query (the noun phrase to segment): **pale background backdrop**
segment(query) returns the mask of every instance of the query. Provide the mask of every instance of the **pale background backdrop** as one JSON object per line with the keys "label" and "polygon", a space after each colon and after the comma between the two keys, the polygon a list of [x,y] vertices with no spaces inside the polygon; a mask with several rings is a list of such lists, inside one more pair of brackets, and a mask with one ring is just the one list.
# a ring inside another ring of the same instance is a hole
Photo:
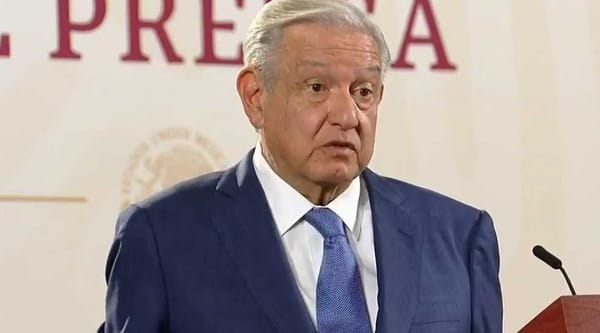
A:
{"label": "pale background backdrop", "polygon": [[[49,54],[57,49],[57,1],[0,0],[0,34],[10,35],[10,57],[0,55],[0,324],[5,332],[92,332],[103,319],[104,266],[118,212],[124,205],[183,178],[234,164],[256,141],[256,136],[243,115],[233,84],[239,65],[195,64],[194,59],[203,52],[201,15],[203,2],[213,2],[215,20],[232,22],[235,30],[215,32],[215,50],[219,57],[233,57],[250,21],[262,2],[246,0],[243,9],[236,8],[234,0],[202,1],[176,0],[174,12],[166,26],[175,51],[185,60],[180,64],[168,64],[153,31],[142,32],[143,51],[151,58],[149,63],[122,62],[120,58],[128,48],[128,1],[108,0],[106,14],[99,27],[87,33],[72,33],[72,47],[83,55],[80,60],[51,59]],[[600,204],[600,2],[595,0],[430,0],[449,60],[457,66],[457,71],[432,71],[429,67],[435,60],[431,46],[411,46],[408,59],[416,63],[415,70],[392,70],[387,77],[386,95],[381,107],[376,151],[371,167],[384,174],[425,186],[491,212],[500,239],[506,332],[513,332],[558,296],[569,292],[561,276],[530,255],[533,244],[541,243],[561,257],[578,291],[583,294],[600,293],[600,218],[597,209]],[[372,16],[383,28],[395,60],[406,28],[413,0],[377,0]],[[73,21],[89,21],[94,10],[93,0],[70,1]],[[163,11],[162,0],[142,0],[140,5],[143,18],[154,19]],[[429,33],[420,11],[414,33]],[[366,1],[352,1],[364,8]]]}

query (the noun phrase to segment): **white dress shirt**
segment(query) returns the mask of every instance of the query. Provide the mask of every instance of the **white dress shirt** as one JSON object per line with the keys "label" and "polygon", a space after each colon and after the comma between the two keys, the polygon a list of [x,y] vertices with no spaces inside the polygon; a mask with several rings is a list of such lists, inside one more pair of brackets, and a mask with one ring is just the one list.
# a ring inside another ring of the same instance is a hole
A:
{"label": "white dress shirt", "polygon": [[[314,205],[275,173],[262,155],[261,146],[258,142],[253,157],[253,164],[259,181],[265,193],[268,204],[282,240],[287,256],[298,286],[316,328],[316,289],[323,251],[323,237],[316,229],[302,218]],[[377,297],[378,290],[371,208],[366,188],[358,176],[353,180],[348,188],[326,206],[342,218],[345,225],[346,233],[358,265],[372,328],[374,332],[378,310]]]}

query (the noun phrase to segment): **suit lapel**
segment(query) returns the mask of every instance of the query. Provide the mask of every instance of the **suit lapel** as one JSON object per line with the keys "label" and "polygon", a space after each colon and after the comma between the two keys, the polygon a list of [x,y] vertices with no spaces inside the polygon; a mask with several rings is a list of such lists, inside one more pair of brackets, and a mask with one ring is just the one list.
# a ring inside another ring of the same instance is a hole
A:
{"label": "suit lapel", "polygon": [[377,319],[377,333],[400,333],[409,332],[416,309],[417,301],[418,284],[420,276],[420,255],[422,242],[421,229],[416,216],[412,213],[404,195],[398,191],[398,186],[392,186],[391,181],[383,178],[366,169],[363,174],[369,195],[372,212],[377,270],[378,290],[378,301],[379,309]]}
{"label": "suit lapel", "polygon": [[217,190],[223,194],[216,206],[224,208],[213,214],[213,223],[245,279],[251,292],[279,332],[316,332],[291,271],[281,240],[275,225],[262,188],[256,176],[252,162],[253,149],[239,165],[226,172],[217,186]]}

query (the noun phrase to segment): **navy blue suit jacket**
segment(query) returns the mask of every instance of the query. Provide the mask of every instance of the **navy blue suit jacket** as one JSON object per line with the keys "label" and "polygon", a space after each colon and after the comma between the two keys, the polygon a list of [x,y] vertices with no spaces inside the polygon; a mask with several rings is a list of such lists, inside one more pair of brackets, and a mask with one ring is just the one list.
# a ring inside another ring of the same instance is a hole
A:
{"label": "navy blue suit jacket", "polygon": [[[263,191],[254,171],[250,152],[243,161],[231,169],[190,180],[126,210],[118,218],[115,240],[109,254],[106,273],[108,287],[106,303],[106,322],[98,331],[115,333],[194,332],[254,332],[307,333],[316,332],[293,276]],[[496,235],[489,215],[436,193],[373,173],[367,169],[362,175],[368,190],[373,217],[378,286],[377,333],[472,332],[500,333],[502,324],[502,303],[498,277],[499,259]]]}

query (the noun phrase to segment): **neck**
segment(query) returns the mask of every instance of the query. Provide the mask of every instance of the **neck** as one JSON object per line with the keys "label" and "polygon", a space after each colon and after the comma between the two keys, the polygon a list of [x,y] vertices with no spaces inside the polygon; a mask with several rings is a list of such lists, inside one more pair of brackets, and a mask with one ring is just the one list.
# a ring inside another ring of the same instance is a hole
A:
{"label": "neck", "polygon": [[313,184],[311,183],[302,184],[301,182],[295,182],[286,180],[289,184],[301,194],[308,200],[312,203],[316,205],[325,206],[336,198],[348,188],[351,182],[346,182],[342,184],[328,185]]}
{"label": "neck", "polygon": [[303,177],[299,177],[288,172],[286,172],[287,168],[283,167],[274,161],[273,157],[265,150],[263,145],[262,155],[273,171],[282,179],[314,205],[325,206],[336,198],[350,186],[352,180],[340,183],[315,183]]}
{"label": "neck", "polygon": [[324,206],[331,202],[347,189],[350,185],[352,181],[349,181],[341,183],[315,183],[305,178],[299,177],[286,173],[283,168],[279,168],[268,159],[266,159],[274,172],[282,179],[308,200],[315,205]]}

